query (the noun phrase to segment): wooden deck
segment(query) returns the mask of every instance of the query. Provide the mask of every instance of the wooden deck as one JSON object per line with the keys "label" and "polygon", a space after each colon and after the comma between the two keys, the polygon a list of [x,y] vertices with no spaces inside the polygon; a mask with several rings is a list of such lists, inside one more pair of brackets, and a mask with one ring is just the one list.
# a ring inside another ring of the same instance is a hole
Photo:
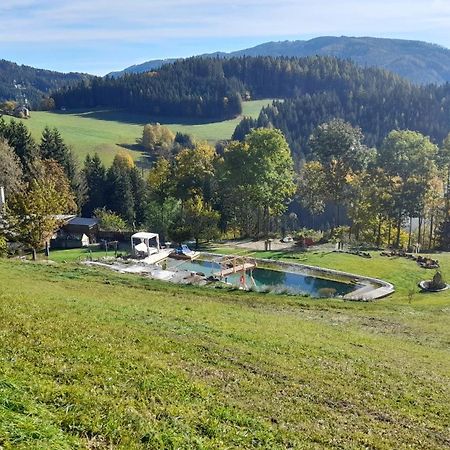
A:
{"label": "wooden deck", "polygon": [[239,265],[235,266],[225,269],[223,269],[219,272],[214,274],[214,275],[224,277],[229,276],[229,275],[241,272],[246,272],[244,271],[250,270],[256,267],[256,264],[250,263],[246,263]]}
{"label": "wooden deck", "polygon": [[147,257],[143,260],[142,261],[147,264],[151,264],[152,265],[162,261],[167,258],[169,257],[169,256],[173,251],[173,249],[163,249],[156,253]]}
{"label": "wooden deck", "polygon": [[229,257],[224,257],[219,263],[221,268],[217,272],[213,273],[214,276],[222,278],[226,277],[233,274],[240,273],[244,273],[257,267],[256,261],[250,258],[244,257],[234,256]]}

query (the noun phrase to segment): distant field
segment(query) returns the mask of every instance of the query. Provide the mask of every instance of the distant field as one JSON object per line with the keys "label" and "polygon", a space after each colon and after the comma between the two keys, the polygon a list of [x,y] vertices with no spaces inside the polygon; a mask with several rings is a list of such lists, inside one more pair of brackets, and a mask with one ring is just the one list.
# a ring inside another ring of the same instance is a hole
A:
{"label": "distant field", "polygon": [[[171,120],[127,113],[122,111],[106,110],[98,110],[87,112],[80,111],[63,113],[39,112],[32,112],[32,117],[25,122],[35,138],[39,139],[43,129],[46,125],[58,128],[66,142],[70,145],[81,160],[88,154],[98,153],[106,164],[110,164],[119,149],[128,149],[136,160],[141,159],[142,153],[136,146],[136,140],[142,135],[142,127],[147,123],[157,121],[166,125],[173,130],[191,134],[201,140],[206,140],[213,142],[223,139],[229,139],[241,118],[219,122],[205,123]],[[266,106],[272,100],[258,100],[243,103],[243,115],[257,117],[262,107]]]}
{"label": "distant field", "polygon": [[[448,449],[450,444],[450,328],[450,296],[445,293],[420,295],[416,282],[434,274],[403,258],[383,258],[375,254],[369,261],[356,256],[331,253],[284,254],[280,252],[265,253],[274,258],[292,257],[301,262],[384,277],[396,283],[397,292],[389,298],[369,303],[320,300],[173,285],[64,262],[83,255],[79,250],[50,254],[59,263],[49,265],[0,260],[0,448],[17,450],[34,449],[121,449],[125,450],[164,449],[378,449]],[[438,255],[445,278],[450,279],[450,253]]]}

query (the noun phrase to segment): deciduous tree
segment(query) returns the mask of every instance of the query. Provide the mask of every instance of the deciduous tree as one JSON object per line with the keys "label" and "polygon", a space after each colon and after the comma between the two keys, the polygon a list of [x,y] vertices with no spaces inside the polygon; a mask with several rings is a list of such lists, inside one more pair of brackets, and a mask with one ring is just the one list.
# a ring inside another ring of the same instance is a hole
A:
{"label": "deciduous tree", "polygon": [[313,153],[313,158],[319,161],[322,165],[326,174],[326,186],[323,192],[325,198],[333,203],[335,207],[335,226],[340,226],[340,213],[341,207],[346,205],[351,194],[352,190],[349,184],[349,180],[353,174],[363,171],[369,162],[374,156],[374,152],[366,147],[363,143],[363,135],[361,129],[353,127],[352,125],[340,119],[335,119],[316,128],[310,138],[309,143]]}
{"label": "deciduous tree", "polygon": [[427,193],[436,170],[435,161],[438,149],[428,138],[417,132],[396,130],[391,132],[385,139],[379,153],[377,162],[389,178],[397,180],[390,186],[391,190],[393,213],[396,218],[397,234],[395,245],[399,247],[401,227],[405,217],[417,217],[423,213]]}
{"label": "deciduous tree", "polygon": [[20,161],[14,152],[12,148],[8,145],[6,141],[0,138],[0,186],[5,187],[5,193],[7,197],[20,191],[23,186],[23,175]]}
{"label": "deciduous tree", "polygon": [[25,189],[10,198],[7,204],[8,210],[7,219],[11,230],[16,233],[20,241],[31,248],[33,253],[33,259],[36,259],[36,252],[44,247],[56,230],[61,224],[61,220],[58,215],[71,213],[76,210],[76,206],[69,182],[62,168],[55,161],[47,161],[45,165],[45,176],[31,181]]}

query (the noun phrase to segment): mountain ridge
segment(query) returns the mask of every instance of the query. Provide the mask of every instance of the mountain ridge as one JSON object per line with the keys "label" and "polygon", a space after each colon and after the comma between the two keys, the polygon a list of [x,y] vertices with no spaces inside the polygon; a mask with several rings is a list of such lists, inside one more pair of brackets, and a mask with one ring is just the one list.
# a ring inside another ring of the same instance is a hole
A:
{"label": "mountain ridge", "polygon": [[64,73],[51,70],[36,68],[31,66],[18,64],[4,59],[0,59],[0,101],[5,100],[15,100],[20,102],[29,104],[34,108],[38,107],[43,97],[50,94],[53,90],[91,78],[92,76],[88,74],[75,72]]}
{"label": "mountain ridge", "polygon": [[[450,50],[440,45],[422,41],[371,37],[322,36],[308,40],[282,41],[271,41],[252,47],[227,53],[223,52],[208,53],[198,56],[207,57],[263,56],[286,56],[290,57],[321,56],[333,56],[343,59],[349,59],[364,67],[379,67],[393,72],[408,79],[416,84],[443,84],[450,81]],[[184,58],[169,58],[149,61],[131,66],[121,71],[112,72],[107,75],[117,77],[129,73],[140,73],[157,69],[163,65]]]}

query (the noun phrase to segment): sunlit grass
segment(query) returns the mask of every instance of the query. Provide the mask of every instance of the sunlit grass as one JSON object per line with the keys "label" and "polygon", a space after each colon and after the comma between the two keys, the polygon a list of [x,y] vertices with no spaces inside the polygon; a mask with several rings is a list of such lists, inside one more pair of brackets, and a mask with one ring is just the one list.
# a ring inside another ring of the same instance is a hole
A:
{"label": "sunlit grass", "polygon": [[[356,303],[183,287],[62,262],[52,266],[0,260],[0,446],[9,449],[119,448],[123,449],[336,448],[406,448],[429,449],[448,448],[450,415],[450,295],[415,295],[410,304],[403,280],[410,274],[411,282],[423,274],[411,261],[367,260],[348,255],[316,255],[309,256],[309,261],[374,276],[388,275],[399,283],[396,295],[374,303]],[[442,255],[444,273],[448,276],[449,255]]]}
{"label": "sunlit grass", "polygon": [[[137,161],[142,158],[142,151],[135,146],[136,142],[142,135],[142,128],[146,123],[158,121],[166,125],[175,132],[189,133],[201,140],[206,140],[212,143],[224,139],[230,139],[236,126],[242,118],[217,122],[203,123],[191,121],[165,120],[164,118],[152,117],[113,110],[95,110],[97,111],[55,112],[57,113],[36,111],[32,112],[30,119],[24,122],[38,141],[45,126],[57,127],[64,139],[73,149],[78,158],[82,161],[87,154],[93,154],[97,152],[106,164],[110,164],[118,151],[124,149],[130,152]],[[243,103],[243,115],[258,117],[260,110],[272,100],[257,100]]]}

